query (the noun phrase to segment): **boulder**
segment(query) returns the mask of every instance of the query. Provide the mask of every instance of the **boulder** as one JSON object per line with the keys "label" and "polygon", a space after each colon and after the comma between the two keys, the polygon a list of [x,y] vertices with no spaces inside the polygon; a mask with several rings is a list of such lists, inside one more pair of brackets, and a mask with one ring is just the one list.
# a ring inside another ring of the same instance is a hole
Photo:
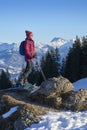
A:
{"label": "boulder", "polygon": [[61,95],[63,95],[63,94],[71,92],[73,90],[73,86],[71,82],[67,79],[61,76],[57,78],[51,78],[46,81],[44,81],[41,85],[40,89],[34,93],[32,93],[29,97],[31,100],[39,102],[45,104],[55,107],[61,106],[62,104],[62,99]]}
{"label": "boulder", "polygon": [[48,96],[56,92],[60,94],[66,93],[72,91],[73,90],[73,86],[71,82],[67,79],[61,76],[58,78],[52,78],[47,81],[43,82],[41,85],[40,93],[44,94],[44,95]]}
{"label": "boulder", "polygon": [[63,102],[64,107],[67,107],[65,108],[70,109],[76,111],[87,110],[87,89],[80,89],[79,91],[75,92],[71,92],[65,102]]}
{"label": "boulder", "polygon": [[14,129],[17,130],[23,130],[28,127],[32,125],[33,123],[37,123],[41,120],[40,117],[35,114],[33,110],[33,113],[32,110],[28,109],[28,108],[25,104],[25,107],[24,105],[20,111],[19,110],[20,115],[16,121],[15,119],[14,125]]}

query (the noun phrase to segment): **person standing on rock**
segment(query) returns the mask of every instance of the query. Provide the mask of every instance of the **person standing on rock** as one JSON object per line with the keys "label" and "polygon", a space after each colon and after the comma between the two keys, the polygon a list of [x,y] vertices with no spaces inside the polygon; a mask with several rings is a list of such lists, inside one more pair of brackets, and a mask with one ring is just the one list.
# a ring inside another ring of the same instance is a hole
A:
{"label": "person standing on rock", "polygon": [[25,85],[23,84],[28,83],[27,79],[32,70],[32,62],[35,57],[35,50],[33,37],[33,33],[30,31],[25,31],[26,35],[26,38],[24,42],[24,54],[26,63],[26,67],[23,73],[20,77],[17,84],[20,85]]}

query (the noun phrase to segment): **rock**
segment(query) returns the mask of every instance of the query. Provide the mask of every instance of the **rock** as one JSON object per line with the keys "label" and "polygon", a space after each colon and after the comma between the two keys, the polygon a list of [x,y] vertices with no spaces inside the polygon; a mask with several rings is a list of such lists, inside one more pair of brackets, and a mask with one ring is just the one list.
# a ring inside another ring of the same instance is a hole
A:
{"label": "rock", "polygon": [[43,82],[41,85],[40,89],[39,90],[32,94],[31,94],[29,98],[34,101],[38,101],[38,102],[52,106],[58,108],[56,107],[61,106],[62,102],[62,98],[61,95],[69,92],[73,90],[73,86],[69,80],[61,76],[57,78],[52,78],[48,80]]}
{"label": "rock", "polygon": [[[7,95],[7,92],[6,94],[1,96],[1,100],[3,104],[4,103],[7,108],[9,108],[9,109],[5,109],[4,113],[3,114],[9,111],[10,109],[11,108],[14,106],[18,106],[18,107],[17,111],[16,111],[9,116],[10,117],[4,118],[2,117],[2,113],[1,112],[0,119],[0,130],[23,130],[28,127],[32,124],[37,123],[41,120],[39,116],[44,114],[47,112],[44,109],[36,105],[32,105],[32,104],[21,101],[18,100],[9,95]],[[12,96],[12,93],[11,94]],[[15,96],[15,93],[14,94]],[[17,97],[17,94],[16,95]]]}
{"label": "rock", "polygon": [[76,111],[87,110],[87,89],[80,89],[79,91],[75,92],[71,92],[67,99],[63,104],[67,109],[70,109]]}
{"label": "rock", "polygon": [[0,100],[0,115],[4,113],[7,109],[6,104],[1,101],[3,100]]}
{"label": "rock", "polygon": [[41,85],[40,93],[44,94],[44,95],[48,96],[56,92],[60,94],[66,93],[72,91],[73,90],[73,86],[69,80],[61,76],[58,78],[52,78],[47,81],[43,82]]}
{"label": "rock", "polygon": [[17,130],[23,130],[28,127],[32,125],[30,124],[37,123],[41,120],[39,116],[38,118],[36,114],[32,114],[35,112],[32,113],[32,110],[28,109],[25,105],[20,111],[21,112],[19,112],[21,116],[19,116],[19,117],[14,123],[14,129]]}
{"label": "rock", "polygon": [[[63,77],[58,77],[60,78],[52,78],[42,83],[40,87],[36,87],[34,88],[30,91],[25,91],[25,90],[18,92],[20,91],[10,91],[6,90],[2,92],[1,90],[0,93],[0,130],[23,130],[28,127],[30,127],[33,123],[37,123],[41,120],[40,117],[42,115],[46,114],[46,112],[51,110],[55,108],[58,108],[56,109],[57,111],[61,109],[57,109],[60,108],[65,108],[71,110],[78,111],[83,110],[87,110],[87,90],[85,89],[80,89],[79,91],[75,92],[73,90],[73,86],[69,81],[69,80]],[[10,110],[10,108],[15,107],[13,106],[18,106],[18,109],[8,117],[4,119],[2,116],[2,115]],[[35,102],[35,103],[33,102],[34,100]],[[43,105],[40,104],[42,103]]]}
{"label": "rock", "polygon": [[20,116],[19,109],[18,110],[6,118],[4,118],[2,117],[0,121],[0,130],[13,130],[14,129],[14,125],[13,127],[15,120],[18,120],[16,119]]}

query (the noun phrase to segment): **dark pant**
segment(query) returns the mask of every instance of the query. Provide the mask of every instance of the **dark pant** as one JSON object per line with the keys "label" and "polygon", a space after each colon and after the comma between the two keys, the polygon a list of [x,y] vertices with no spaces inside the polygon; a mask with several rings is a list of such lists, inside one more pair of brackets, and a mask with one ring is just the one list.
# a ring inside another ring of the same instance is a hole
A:
{"label": "dark pant", "polygon": [[26,63],[26,67],[23,73],[20,77],[18,83],[20,85],[26,84],[24,83],[27,82],[27,79],[29,75],[32,71],[32,61],[27,61]]}
{"label": "dark pant", "polygon": [[24,72],[23,75],[23,76],[26,81],[29,75],[32,71],[32,62],[31,61],[27,61],[26,63],[26,67]]}

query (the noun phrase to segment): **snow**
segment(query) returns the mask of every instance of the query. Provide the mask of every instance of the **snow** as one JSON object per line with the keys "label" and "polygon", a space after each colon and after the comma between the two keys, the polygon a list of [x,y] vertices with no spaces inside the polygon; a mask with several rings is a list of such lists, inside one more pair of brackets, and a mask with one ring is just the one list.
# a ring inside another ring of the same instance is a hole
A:
{"label": "snow", "polygon": [[30,94],[32,94],[39,90],[39,88],[36,89],[31,91]]}
{"label": "snow", "polygon": [[0,64],[4,64],[4,59],[0,59]]}
{"label": "snow", "polygon": [[68,42],[68,41],[62,38],[58,38],[57,37],[53,38],[53,40],[49,43],[47,44],[49,45],[55,47],[53,48],[58,47],[58,48],[62,45],[63,45]]}
{"label": "snow", "polygon": [[14,45],[17,43],[8,44],[10,43],[3,43],[1,44],[0,45],[0,52],[12,50],[10,49],[14,48]]}
{"label": "snow", "polygon": [[63,112],[49,112],[45,115],[40,118],[42,118],[42,122],[41,120],[38,124],[36,124],[30,125],[32,126],[24,130],[87,130],[87,111],[81,112],[77,112],[65,111]]}
{"label": "snow", "polygon": [[77,91],[80,89],[87,89],[87,78],[83,78],[83,79],[77,81],[73,83],[74,87],[74,90]]}
{"label": "snow", "polygon": [[16,107],[13,107],[6,113],[2,115],[3,118],[7,118],[13,114],[13,113],[17,111],[18,107],[19,106],[14,106]]}
{"label": "snow", "polygon": [[60,63],[62,63],[62,60],[65,59],[70,49],[73,45],[73,41],[72,40],[68,41],[68,42],[64,44],[59,47],[60,59]]}

